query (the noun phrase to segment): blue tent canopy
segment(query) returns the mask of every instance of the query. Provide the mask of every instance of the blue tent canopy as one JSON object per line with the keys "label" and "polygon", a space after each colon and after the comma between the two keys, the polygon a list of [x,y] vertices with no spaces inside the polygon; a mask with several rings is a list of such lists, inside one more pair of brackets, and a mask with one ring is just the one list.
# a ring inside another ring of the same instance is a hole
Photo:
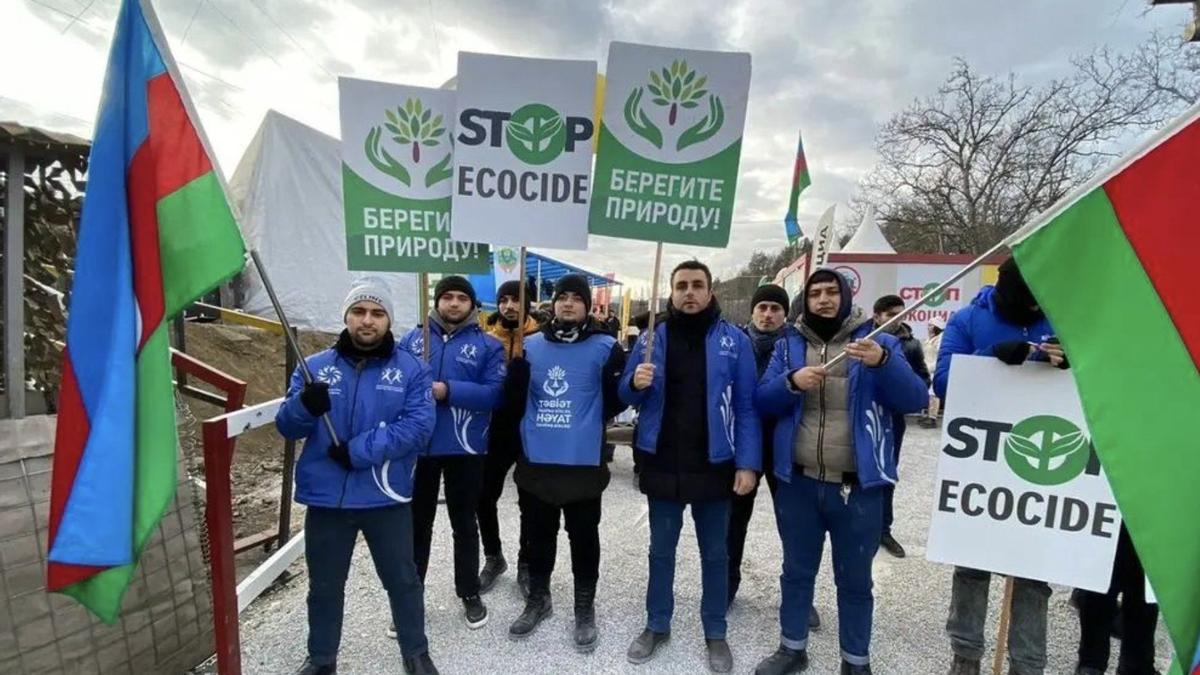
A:
{"label": "blue tent canopy", "polygon": [[[563,276],[574,273],[586,276],[591,287],[619,286],[621,283],[601,275],[540,254],[526,251],[526,274],[529,287],[534,294],[534,301],[549,299],[554,283]],[[495,290],[497,285],[495,281],[494,264],[489,273],[470,275],[469,279],[476,290],[478,300],[485,308],[494,308],[496,301]],[[489,256],[489,261],[494,263],[493,252]],[[540,288],[537,287],[540,279]]]}

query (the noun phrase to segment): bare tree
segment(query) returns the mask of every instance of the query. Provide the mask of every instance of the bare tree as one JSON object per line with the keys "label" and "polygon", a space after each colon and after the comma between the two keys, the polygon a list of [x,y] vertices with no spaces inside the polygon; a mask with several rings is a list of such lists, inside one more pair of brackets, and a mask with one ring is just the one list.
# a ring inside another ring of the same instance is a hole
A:
{"label": "bare tree", "polygon": [[1117,154],[1116,146],[1131,133],[1156,125],[1196,95],[1197,78],[1184,77],[1182,58],[1176,54],[1169,65],[1165,63],[1167,40],[1158,39],[1131,54],[1115,56],[1105,50],[1074,60],[1071,75],[1040,85],[1019,84],[1014,75],[1000,78],[981,75],[960,59],[935,95],[915,102],[885,125],[876,139],[880,162],[863,180],[858,197],[875,203],[892,246],[902,251],[980,253],[1057,200]]}

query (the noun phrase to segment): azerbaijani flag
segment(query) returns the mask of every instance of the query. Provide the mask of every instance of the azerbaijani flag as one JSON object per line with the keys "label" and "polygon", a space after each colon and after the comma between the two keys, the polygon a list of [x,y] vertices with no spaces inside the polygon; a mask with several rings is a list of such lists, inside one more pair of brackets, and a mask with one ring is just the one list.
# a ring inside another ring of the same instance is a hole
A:
{"label": "azerbaijani flag", "polygon": [[1018,231],[1012,238],[1015,259],[1068,354],[1093,440],[1126,524],[1156,595],[1180,665],[1200,675],[1200,434],[1192,426],[1200,409],[1200,298],[1196,276],[1196,256],[1200,249],[1200,109],[1199,105],[1108,173],[1079,189],[1041,219]]}
{"label": "azerbaijani flag", "polygon": [[114,622],[143,546],[176,493],[177,438],[167,325],[171,316],[242,269],[245,247],[201,131],[148,0],[124,0],[119,13],[89,160],[89,178],[81,218],[63,364],[52,481],[47,589],[71,595],[108,623]]}
{"label": "azerbaijani flag", "polygon": [[793,244],[801,238],[802,232],[798,223],[798,200],[801,192],[810,185],[811,181],[804,152],[801,135],[798,139],[797,153],[794,167],[788,213],[784,220],[786,233],[789,245]]}

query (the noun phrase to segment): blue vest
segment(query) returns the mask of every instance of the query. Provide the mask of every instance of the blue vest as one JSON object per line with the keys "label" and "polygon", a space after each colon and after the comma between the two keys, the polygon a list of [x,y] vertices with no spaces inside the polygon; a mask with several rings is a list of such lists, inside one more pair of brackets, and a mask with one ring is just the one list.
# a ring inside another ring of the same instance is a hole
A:
{"label": "blue vest", "polygon": [[555,343],[546,340],[544,335],[538,334],[527,339],[525,344],[526,358],[530,364],[531,376],[526,410],[520,426],[524,451],[530,463],[587,466],[600,466],[603,432],[602,372],[616,339],[604,334],[592,334],[580,343]]}

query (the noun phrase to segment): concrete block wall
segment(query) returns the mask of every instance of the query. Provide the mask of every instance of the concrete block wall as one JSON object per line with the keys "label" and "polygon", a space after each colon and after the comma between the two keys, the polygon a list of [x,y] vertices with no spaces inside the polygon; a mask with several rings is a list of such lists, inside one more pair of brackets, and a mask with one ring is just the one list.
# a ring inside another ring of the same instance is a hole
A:
{"label": "concrete block wall", "polygon": [[46,551],[51,471],[56,417],[42,415],[18,420],[0,419],[0,673],[98,673],[109,674],[183,673],[213,653],[211,595],[208,571],[201,544],[202,515],[193,507],[192,492],[181,461],[176,497],[145,550],[132,583],[124,599],[121,618],[112,627],[101,623],[73,599],[45,592]]}

